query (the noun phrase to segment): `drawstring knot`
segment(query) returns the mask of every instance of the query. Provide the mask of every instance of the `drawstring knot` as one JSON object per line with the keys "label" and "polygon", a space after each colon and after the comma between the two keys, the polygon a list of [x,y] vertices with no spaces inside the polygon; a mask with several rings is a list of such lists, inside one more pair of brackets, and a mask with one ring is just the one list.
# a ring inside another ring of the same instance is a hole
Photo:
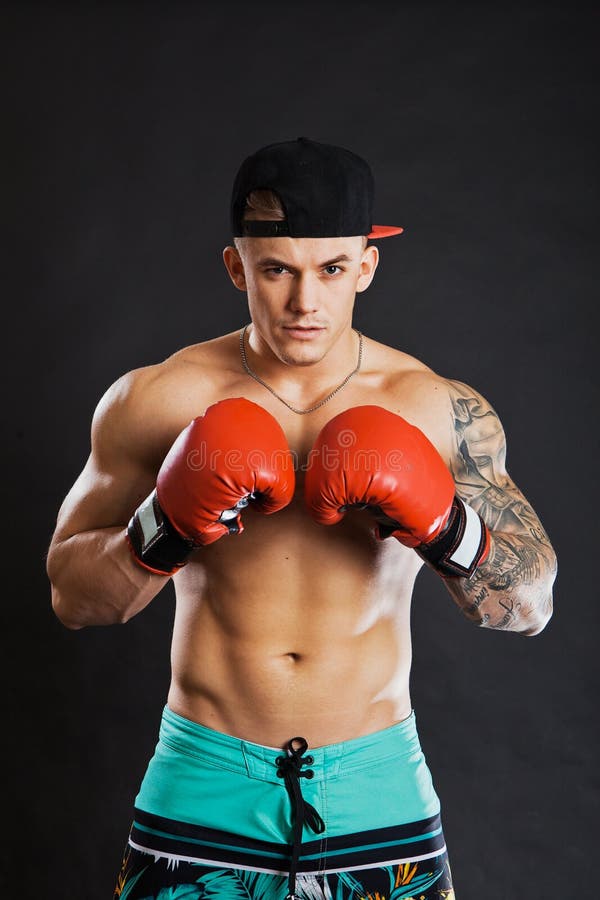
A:
{"label": "drawstring knot", "polygon": [[277,757],[275,761],[278,767],[276,773],[278,777],[283,778],[286,789],[290,798],[293,816],[293,837],[289,876],[289,892],[284,900],[295,900],[296,896],[295,892],[296,874],[302,839],[303,826],[305,825],[317,834],[321,834],[325,829],[325,823],[315,808],[303,798],[300,783],[300,778],[312,779],[315,771],[309,768],[303,771],[303,766],[311,766],[314,762],[314,758],[310,755],[304,756],[308,748],[308,742],[302,737],[294,737],[286,745],[286,755]]}

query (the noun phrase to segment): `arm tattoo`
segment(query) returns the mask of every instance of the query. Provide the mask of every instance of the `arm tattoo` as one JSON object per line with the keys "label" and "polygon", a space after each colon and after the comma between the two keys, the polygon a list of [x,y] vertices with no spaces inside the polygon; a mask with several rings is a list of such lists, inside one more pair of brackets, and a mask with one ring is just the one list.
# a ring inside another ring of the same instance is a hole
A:
{"label": "arm tattoo", "polygon": [[450,592],[468,617],[490,628],[519,630],[520,625],[540,611],[546,619],[551,611],[552,595],[549,589],[556,573],[556,559],[548,537],[532,507],[505,471],[506,443],[503,429],[495,410],[469,386],[456,381],[448,381],[455,438],[455,452],[451,461],[451,470],[455,480],[458,495],[482,516],[492,535],[490,555],[470,579],[447,580]]}

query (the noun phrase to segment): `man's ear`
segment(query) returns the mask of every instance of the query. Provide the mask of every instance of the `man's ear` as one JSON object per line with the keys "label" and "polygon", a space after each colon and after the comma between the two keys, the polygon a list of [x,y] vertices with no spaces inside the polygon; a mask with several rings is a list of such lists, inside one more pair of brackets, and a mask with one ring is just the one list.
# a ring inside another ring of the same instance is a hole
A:
{"label": "man's ear", "polygon": [[247,291],[247,287],[243,261],[238,249],[234,246],[225,246],[223,253],[223,261],[230,277],[235,287],[242,291]]}
{"label": "man's ear", "polygon": [[360,267],[360,272],[357,284],[356,291],[361,292],[367,289],[373,279],[379,260],[379,253],[378,248],[374,245],[368,245],[363,252]]}

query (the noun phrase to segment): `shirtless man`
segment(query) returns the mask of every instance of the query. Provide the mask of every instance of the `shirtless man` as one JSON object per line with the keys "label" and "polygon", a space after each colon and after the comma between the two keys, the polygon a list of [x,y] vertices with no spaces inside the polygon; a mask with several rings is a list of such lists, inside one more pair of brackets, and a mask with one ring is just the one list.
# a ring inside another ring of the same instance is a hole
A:
{"label": "shirtless man", "polygon": [[407,354],[363,336],[351,326],[355,294],[368,288],[378,264],[378,248],[368,241],[401,232],[399,228],[371,225],[373,186],[369,165],[349,151],[301,139],[263,148],[243,163],[234,183],[231,207],[234,243],[224,250],[224,263],[235,286],[247,294],[251,322],[243,329],[181,350],[159,364],[129,372],[110,387],[95,409],[90,458],[62,505],[48,555],[53,609],[68,629],[125,622],[145,608],[172,576],[176,595],[171,681],[156,750],[140,787],[115,898],[250,896],[264,898],[454,898],[437,797],[419,742],[409,691],[411,657],[410,606],[415,579],[424,562],[438,573],[466,619],[481,626],[535,636],[551,616],[556,557],[535,512],[506,472],[504,431],[491,405],[467,384],[447,380]]}

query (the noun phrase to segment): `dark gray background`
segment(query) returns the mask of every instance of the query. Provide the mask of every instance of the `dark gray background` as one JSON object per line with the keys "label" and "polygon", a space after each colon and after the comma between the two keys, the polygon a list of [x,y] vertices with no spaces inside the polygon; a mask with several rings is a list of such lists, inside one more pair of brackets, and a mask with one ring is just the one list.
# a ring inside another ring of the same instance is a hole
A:
{"label": "dark gray background", "polygon": [[112,893],[137,788],[155,739],[168,684],[173,599],[170,587],[128,625],[68,633],[51,614],[43,559],[61,501],[86,459],[91,415],[100,395],[123,371],[160,360],[179,347],[238,328],[248,319],[243,297],[227,282],[219,253],[228,240],[227,200],[240,159],[265,143],[303,135],[349,147],[370,160],[377,180],[376,222],[404,225],[404,236],[381,243],[382,261],[375,282],[358,300],[355,323],[370,336],[415,354],[441,373],[473,384],[496,406],[508,433],[508,469],[540,514],[560,556],[554,618],[544,632],[533,638],[479,631],[465,621],[431,572],[421,574],[415,595],[412,691],[423,743],[440,796],[459,900],[592,896],[597,889],[594,823],[599,791],[595,762],[597,581],[596,460],[598,455],[595,300],[597,280],[597,14],[572,4],[320,3],[240,3],[3,5],[2,179],[4,225],[4,544],[4,751],[2,896],[106,900]]}

